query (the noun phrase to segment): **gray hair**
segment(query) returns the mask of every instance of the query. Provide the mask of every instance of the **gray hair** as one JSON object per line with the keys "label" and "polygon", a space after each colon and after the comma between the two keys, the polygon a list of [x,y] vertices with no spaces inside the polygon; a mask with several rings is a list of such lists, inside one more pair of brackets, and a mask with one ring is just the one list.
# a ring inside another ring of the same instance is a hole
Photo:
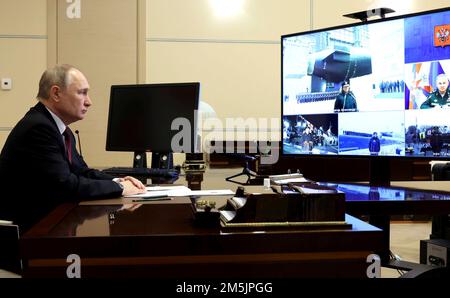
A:
{"label": "gray hair", "polygon": [[446,74],[440,74],[436,77],[436,81],[437,83],[439,79],[443,78],[448,81],[449,81],[449,80]]}
{"label": "gray hair", "polygon": [[48,69],[43,73],[39,82],[39,89],[38,93],[37,98],[44,100],[50,98],[50,91],[52,86],[56,85],[60,87],[63,91],[70,83],[71,76],[67,75],[71,70],[76,68],[74,66],[67,64],[61,64]]}

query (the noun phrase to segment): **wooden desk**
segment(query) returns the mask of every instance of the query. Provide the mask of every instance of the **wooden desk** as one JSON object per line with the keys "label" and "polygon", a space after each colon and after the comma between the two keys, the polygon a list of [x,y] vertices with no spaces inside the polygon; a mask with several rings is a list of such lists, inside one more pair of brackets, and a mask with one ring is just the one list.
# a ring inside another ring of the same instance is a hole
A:
{"label": "wooden desk", "polygon": [[[393,182],[391,187],[371,187],[362,183],[356,184],[347,183],[335,184],[326,184],[333,186],[346,193],[346,212],[354,216],[367,215],[369,218],[369,223],[378,227],[384,231],[384,247],[389,247],[390,237],[390,217],[393,215],[428,215],[440,217],[446,217],[450,212],[450,192],[444,190],[448,190],[448,183],[441,181],[414,181],[409,182]],[[379,253],[384,263],[387,264],[389,260],[389,251],[388,249]]]}
{"label": "wooden desk", "polygon": [[[365,215],[369,217],[369,224],[376,226],[383,230],[383,251],[377,251],[386,265],[389,261],[390,248],[390,218],[394,215],[430,215],[442,221],[447,221],[448,214],[450,214],[450,181],[396,181],[391,183],[391,187],[371,187],[367,185],[361,184],[344,183],[340,184],[329,184],[337,188],[346,193],[346,212],[351,215],[356,216]],[[210,177],[205,176],[205,180],[203,184],[212,188],[223,188],[224,182],[230,188],[236,187],[236,184],[232,184],[224,181],[224,177],[237,173],[241,169],[213,169]],[[435,231],[431,231],[433,238],[442,238],[442,231]],[[245,176],[240,178],[242,182],[246,181]]]}
{"label": "wooden desk", "polygon": [[[273,231],[255,230],[247,232],[224,230],[219,227],[199,227],[194,224],[190,204],[180,198],[170,204],[160,203],[135,205],[128,209],[122,209],[123,205],[62,205],[23,236],[21,240],[22,255],[25,266],[24,277],[66,277],[67,266],[66,259],[69,254],[78,254],[81,258],[81,277],[107,277],[210,278],[238,278],[331,277],[366,277],[367,264],[366,259],[369,254],[383,249],[381,230],[351,216],[346,216],[346,221],[352,225],[351,229],[330,228],[319,230],[283,230]],[[224,188],[225,182],[221,171],[210,171],[203,177],[202,188]],[[225,198],[216,199],[224,202]],[[176,183],[188,180],[181,179]]]}

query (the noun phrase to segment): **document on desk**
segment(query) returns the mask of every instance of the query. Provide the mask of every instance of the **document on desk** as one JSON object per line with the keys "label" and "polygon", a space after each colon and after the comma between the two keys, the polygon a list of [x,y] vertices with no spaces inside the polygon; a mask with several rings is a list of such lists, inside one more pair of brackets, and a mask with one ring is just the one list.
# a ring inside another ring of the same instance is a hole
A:
{"label": "document on desk", "polygon": [[197,196],[209,196],[234,195],[235,193],[229,189],[213,190],[199,190],[193,191],[188,188],[183,186],[184,187],[179,187],[171,189],[165,190],[149,190],[145,193],[133,195],[124,196],[130,198],[146,198],[167,197],[174,197]]}
{"label": "document on desk", "polygon": [[179,190],[190,191],[190,189],[188,187],[180,185],[169,185],[163,186],[157,185],[159,186],[147,186],[146,188],[147,192],[152,191],[162,191]]}
{"label": "document on desk", "polygon": [[295,173],[293,174],[273,175],[269,176],[270,179],[273,184],[280,185],[297,182],[297,183],[302,182],[312,182],[304,177],[302,174],[298,173]]}
{"label": "document on desk", "polygon": [[191,196],[216,196],[229,195],[233,195],[236,193],[228,189],[221,189],[219,190],[201,190],[191,191],[190,197]]}
{"label": "document on desk", "polygon": [[172,190],[167,190],[155,191],[155,190],[144,192],[146,193],[132,195],[124,196],[126,198],[147,198],[168,197],[172,197],[189,196],[191,191],[188,187],[187,190],[182,189]]}
{"label": "document on desk", "polygon": [[297,177],[293,178],[290,178],[277,180],[273,180],[273,182],[277,185],[284,185],[290,183],[302,183],[311,182],[311,181],[303,177]]}

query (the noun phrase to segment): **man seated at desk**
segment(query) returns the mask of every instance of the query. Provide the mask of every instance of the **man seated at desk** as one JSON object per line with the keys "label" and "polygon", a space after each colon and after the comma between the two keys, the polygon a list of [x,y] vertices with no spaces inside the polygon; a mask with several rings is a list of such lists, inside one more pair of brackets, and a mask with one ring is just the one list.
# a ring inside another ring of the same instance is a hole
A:
{"label": "man seated at desk", "polygon": [[139,181],[133,177],[115,178],[94,169],[90,169],[78,153],[75,146],[75,138],[68,125],[84,118],[92,102],[88,94],[89,88],[88,81],[81,71],[70,65],[58,65],[45,71],[39,81],[38,103],[27,112],[10,133],[0,155],[0,186],[2,190],[2,197],[0,205],[0,218],[18,223],[22,234],[57,206],[65,202],[76,202],[80,200],[117,197],[145,192],[145,186]]}

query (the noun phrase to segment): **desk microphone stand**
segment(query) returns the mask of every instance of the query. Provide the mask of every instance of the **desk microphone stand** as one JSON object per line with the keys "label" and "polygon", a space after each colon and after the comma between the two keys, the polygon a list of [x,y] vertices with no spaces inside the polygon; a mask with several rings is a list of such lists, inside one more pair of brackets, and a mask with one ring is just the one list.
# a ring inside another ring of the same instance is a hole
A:
{"label": "desk microphone stand", "polygon": [[[249,169],[248,163],[246,160],[244,168],[241,173],[236,174],[225,178],[225,180],[231,182],[243,185],[248,185],[252,177],[255,178],[259,178],[259,176],[253,171]],[[243,175],[246,175],[247,177],[247,181],[244,183],[233,180],[233,178],[235,178]]]}

